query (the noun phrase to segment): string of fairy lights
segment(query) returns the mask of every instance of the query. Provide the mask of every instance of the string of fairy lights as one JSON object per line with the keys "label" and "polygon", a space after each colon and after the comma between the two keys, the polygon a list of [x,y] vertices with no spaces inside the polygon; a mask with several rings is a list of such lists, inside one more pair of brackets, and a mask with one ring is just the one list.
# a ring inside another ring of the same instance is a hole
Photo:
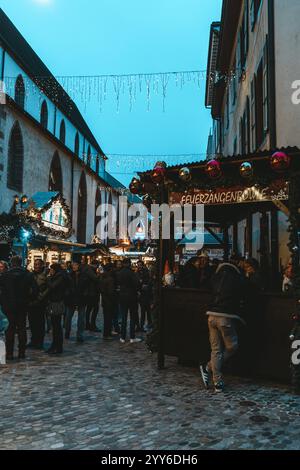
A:
{"label": "string of fairy lights", "polygon": [[[192,84],[198,88],[201,88],[203,80],[207,80],[216,83],[222,80],[227,84],[231,82],[241,71],[235,69],[226,74],[221,74],[217,72],[209,72],[205,69],[201,70],[160,72],[149,72],[126,74],[71,75],[44,76],[34,76],[32,77],[22,76],[24,88],[24,92],[28,97],[30,94],[37,95],[40,100],[44,100],[43,89],[46,93],[50,91],[52,96],[58,100],[61,99],[62,91],[66,93],[72,99],[68,102],[71,109],[73,105],[72,101],[81,102],[86,110],[87,103],[97,103],[98,110],[102,112],[105,104],[108,100],[108,97],[112,97],[115,101],[116,111],[120,112],[120,106],[124,96],[128,99],[129,110],[132,111],[137,99],[138,95],[145,95],[147,111],[150,111],[152,98],[161,94],[163,113],[166,109],[166,103],[167,93],[171,86],[181,89]],[[6,76],[3,80],[6,92],[11,96],[14,91],[17,77]]]}

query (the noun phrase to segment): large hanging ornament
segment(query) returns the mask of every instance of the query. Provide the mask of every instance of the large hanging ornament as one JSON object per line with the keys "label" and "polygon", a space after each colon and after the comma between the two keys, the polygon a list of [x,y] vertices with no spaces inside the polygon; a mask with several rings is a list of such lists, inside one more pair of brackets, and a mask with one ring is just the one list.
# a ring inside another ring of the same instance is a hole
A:
{"label": "large hanging ornament", "polygon": [[165,162],[157,162],[151,175],[151,180],[156,184],[160,184],[164,181],[166,173],[166,168],[167,166]]}
{"label": "large hanging ornament", "polygon": [[252,163],[248,162],[243,162],[240,167],[240,173],[241,177],[246,178],[244,179],[252,178],[253,176],[253,167]]}
{"label": "large hanging ornament", "polygon": [[191,179],[192,178],[191,173],[189,168],[185,167],[183,167],[179,172],[179,177],[182,181],[187,182],[189,182]]}
{"label": "large hanging ornament", "polygon": [[130,191],[131,193],[137,195],[135,194],[140,194],[142,190],[142,185],[140,180],[136,178],[133,178],[129,186]]}
{"label": "large hanging ornament", "polygon": [[209,177],[213,179],[217,179],[221,177],[222,173],[221,166],[220,162],[216,160],[212,160],[208,162],[206,166],[206,173]]}
{"label": "large hanging ornament", "polygon": [[289,168],[291,159],[290,160],[290,156],[289,156],[283,152],[277,152],[272,155],[270,163],[273,170],[277,172],[281,172],[285,171]]}

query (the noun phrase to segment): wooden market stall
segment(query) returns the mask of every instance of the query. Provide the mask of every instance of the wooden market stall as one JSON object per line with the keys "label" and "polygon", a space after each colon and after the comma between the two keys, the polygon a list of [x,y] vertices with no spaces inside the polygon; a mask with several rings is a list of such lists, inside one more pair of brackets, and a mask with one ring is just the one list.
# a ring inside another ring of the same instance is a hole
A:
{"label": "wooden market stall", "polygon": [[[267,378],[287,381],[290,374],[290,362],[291,352],[289,336],[293,325],[292,316],[295,310],[295,298],[281,292],[282,270],[291,258],[295,269],[299,264],[299,247],[298,236],[299,224],[300,152],[298,148],[287,148],[280,151],[266,151],[254,155],[226,157],[217,160],[189,164],[182,168],[178,166],[165,168],[164,179],[157,183],[152,196],[157,201],[171,204],[190,205],[204,204],[205,221],[210,220],[212,224],[205,223],[205,229],[216,236],[213,225],[218,224],[222,229],[223,236],[219,239],[222,246],[225,260],[234,252],[246,257],[253,257],[258,260],[265,285],[256,305],[245,305],[251,315],[247,328],[240,328],[241,349],[233,362],[233,372],[260,375]],[[167,287],[160,290],[160,320],[159,365],[164,365],[164,355],[176,356],[181,360],[204,362],[209,358],[210,352],[206,314],[211,300],[211,292],[191,289],[181,289],[177,287]],[[160,242],[160,259],[162,266],[167,259],[170,266],[174,266],[174,240]],[[153,172],[140,173],[141,183],[149,190]]]}

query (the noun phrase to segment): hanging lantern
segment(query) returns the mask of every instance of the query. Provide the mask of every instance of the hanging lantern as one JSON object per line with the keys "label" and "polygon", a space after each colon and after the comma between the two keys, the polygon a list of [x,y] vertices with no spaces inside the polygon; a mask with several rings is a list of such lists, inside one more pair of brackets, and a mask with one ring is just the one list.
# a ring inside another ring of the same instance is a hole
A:
{"label": "hanging lantern", "polygon": [[152,178],[153,183],[157,184],[161,184],[164,180],[166,173],[166,166],[167,166],[165,162],[157,162],[151,175],[151,180]]}
{"label": "hanging lantern", "polygon": [[221,165],[219,161],[215,160],[212,160],[208,162],[206,166],[206,174],[211,178],[215,179],[220,178],[222,174]]}
{"label": "hanging lantern", "polygon": [[189,182],[191,179],[192,178],[191,173],[189,168],[185,167],[179,171],[179,177],[182,181],[187,182]]}
{"label": "hanging lantern", "polygon": [[272,155],[270,163],[271,163],[271,166],[274,171],[279,172],[285,171],[289,168],[291,159],[288,155],[283,152],[277,152]]}
{"label": "hanging lantern", "polygon": [[148,194],[146,194],[143,198],[143,203],[147,209],[150,209],[153,202],[151,196]]}
{"label": "hanging lantern", "polygon": [[134,194],[140,194],[140,193],[142,189],[142,185],[140,180],[136,178],[133,178],[130,184],[129,188],[131,193]]}
{"label": "hanging lantern", "polygon": [[252,178],[253,176],[253,167],[252,163],[248,162],[243,162],[240,167],[240,173],[241,177],[246,178]]}

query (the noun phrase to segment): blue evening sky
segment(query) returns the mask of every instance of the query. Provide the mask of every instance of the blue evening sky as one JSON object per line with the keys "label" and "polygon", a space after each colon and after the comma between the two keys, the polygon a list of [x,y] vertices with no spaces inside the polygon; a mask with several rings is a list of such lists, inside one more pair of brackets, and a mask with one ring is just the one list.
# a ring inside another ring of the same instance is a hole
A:
{"label": "blue evening sky", "polygon": [[[206,69],[210,23],[221,18],[221,0],[0,0],[1,6],[34,49],[50,69],[54,75],[86,75],[142,73],[191,70],[201,70]],[[129,112],[129,99],[127,94],[121,95],[120,109],[117,113],[113,89],[109,88],[108,97],[100,113],[97,99],[84,105],[79,99],[77,103],[105,153],[110,154],[160,154],[205,154],[208,134],[211,124],[210,113],[204,107],[205,80],[201,80],[201,88],[191,81],[181,89],[172,82],[168,89],[165,110],[163,114],[161,94],[151,96],[151,106],[148,112],[146,93],[138,94],[133,110]],[[138,159],[123,157],[111,157],[107,168],[121,181],[128,184],[133,172],[148,167],[148,160],[140,165]],[[168,158],[167,163],[176,163],[176,159]]]}

